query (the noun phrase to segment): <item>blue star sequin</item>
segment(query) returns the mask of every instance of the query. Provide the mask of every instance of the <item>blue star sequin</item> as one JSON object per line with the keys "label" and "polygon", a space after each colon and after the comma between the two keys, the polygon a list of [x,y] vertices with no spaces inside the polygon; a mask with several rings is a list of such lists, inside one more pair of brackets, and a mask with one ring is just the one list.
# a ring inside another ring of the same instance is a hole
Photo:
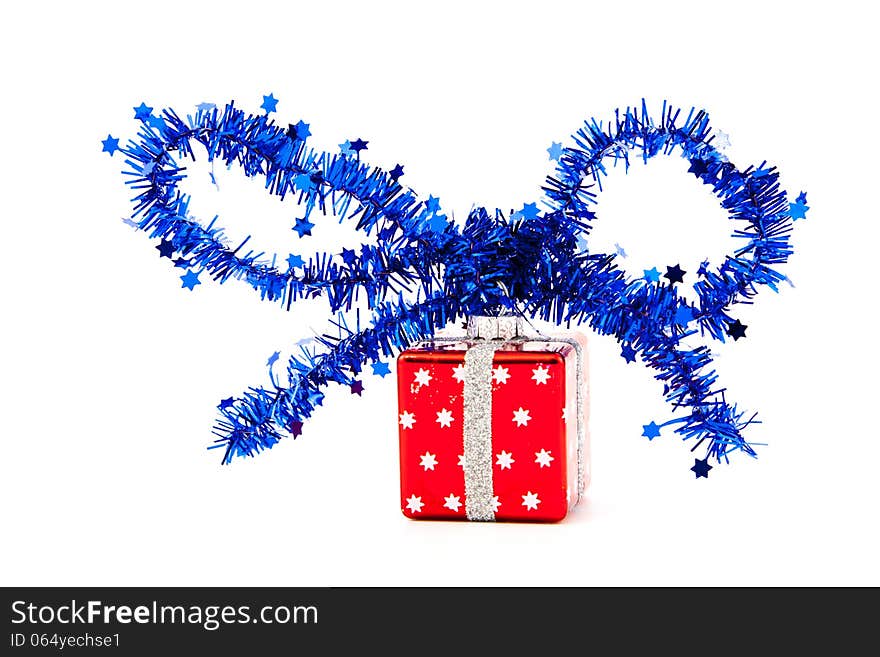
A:
{"label": "blue star sequin", "polygon": [[119,150],[118,145],[119,140],[108,133],[107,139],[102,141],[103,149],[102,147],[102,152],[108,152],[112,158],[115,151]]}
{"label": "blue star sequin", "polygon": [[404,169],[402,165],[398,164],[388,173],[392,180],[397,181],[404,173]]}
{"label": "blue star sequin", "polygon": [[311,230],[315,225],[307,220],[306,218],[296,219],[296,223],[293,230],[298,233],[299,237],[301,238],[307,235],[311,237]]}
{"label": "blue star sequin", "polygon": [[220,410],[223,410],[227,408],[233,407],[234,403],[234,399],[230,397],[222,400],[219,405]]}
{"label": "blue star sequin", "polygon": [[159,251],[160,257],[163,257],[171,259],[175,249],[172,241],[163,238],[160,242],[155,248]]}
{"label": "blue star sequin", "polygon": [[359,396],[361,396],[364,389],[363,383],[359,380],[355,380],[350,386],[351,394],[356,394]]}
{"label": "blue star sequin", "polygon": [[789,203],[789,214],[794,222],[799,219],[805,219],[806,213],[809,209],[809,207],[806,203],[806,196],[802,193],[797,199],[795,203]]}
{"label": "blue star sequin", "polygon": [[371,365],[372,367],[372,373],[379,376],[383,378],[390,373],[390,369],[388,364],[381,361],[377,361]]}
{"label": "blue star sequin", "polygon": [[694,320],[694,311],[690,306],[682,305],[677,308],[675,315],[675,323],[681,325],[685,326]]}
{"label": "blue star sequin", "polygon": [[652,282],[659,282],[660,273],[655,267],[649,270],[644,270],[644,277],[647,281]]}
{"label": "blue star sequin", "polygon": [[342,252],[340,255],[342,259],[346,265],[351,266],[355,264],[356,260],[356,254],[352,249],[343,248]]}
{"label": "blue star sequin", "polygon": [[339,144],[340,151],[344,155],[352,155],[354,152],[351,146],[351,141],[347,140]]}
{"label": "blue star sequin", "polygon": [[200,283],[198,276],[199,275],[191,270],[187,270],[186,274],[180,276],[182,283],[182,287],[188,289],[192,291],[196,285],[202,284]]}
{"label": "blue star sequin", "polygon": [[350,142],[350,148],[354,151],[359,154],[361,150],[366,150],[369,142],[359,138]]}
{"label": "blue star sequin", "polygon": [[667,272],[663,275],[669,280],[670,284],[677,283],[682,283],[684,275],[687,273],[684,269],[683,271],[677,263],[675,266],[671,267],[667,266]]}
{"label": "blue star sequin", "polygon": [[428,227],[432,232],[439,233],[444,231],[448,227],[448,223],[446,215],[440,214],[436,214],[431,217],[428,223]]}
{"label": "blue star sequin", "polygon": [[274,98],[274,96],[271,92],[268,96],[264,95],[263,98],[263,102],[261,108],[266,111],[267,114],[276,111],[276,108],[278,100]]}
{"label": "blue star sequin", "polygon": [[712,467],[712,466],[708,464],[708,457],[705,459],[695,459],[694,466],[689,469],[695,473],[695,478],[708,478],[708,474]]}
{"label": "blue star sequin", "polygon": [[550,160],[559,161],[563,152],[562,144],[557,142],[552,142],[550,147],[547,148]]}
{"label": "blue star sequin", "polygon": [[439,211],[440,207],[439,199],[429,195],[428,199],[425,203],[426,210],[429,212],[435,212]]}
{"label": "blue star sequin", "polygon": [[188,260],[179,256],[178,258],[174,260],[175,267],[182,268],[189,268],[192,263]]}
{"label": "blue star sequin", "polygon": [[647,437],[651,441],[655,438],[661,436],[660,428],[653,420],[647,425],[643,425],[643,431],[642,436]]}
{"label": "blue star sequin", "polygon": [[280,356],[280,352],[276,351],[268,358],[267,363],[267,367],[271,367],[278,361]]}
{"label": "blue star sequin", "polygon": [[708,172],[707,162],[703,160],[698,159],[690,160],[690,166],[688,170],[689,173],[693,173],[696,177],[700,177]]}
{"label": "blue star sequin", "polygon": [[731,323],[730,323],[726,331],[729,336],[733,337],[734,341],[737,341],[738,339],[746,337],[745,331],[748,327],[748,325],[744,325],[738,319]]}
{"label": "blue star sequin", "polygon": [[709,260],[704,260],[700,265],[697,272],[697,276],[707,276],[708,274]]}
{"label": "blue star sequin", "polygon": [[519,216],[525,219],[529,220],[537,218],[539,214],[539,211],[536,203],[526,203],[523,207],[519,212]]}
{"label": "blue star sequin", "polygon": [[631,363],[636,361],[636,351],[629,345],[624,345],[622,348],[621,355],[626,361],[627,363]]}
{"label": "blue star sequin", "polygon": [[197,111],[202,112],[210,111],[216,108],[216,106],[214,103],[204,102],[197,105]]}
{"label": "blue star sequin", "polygon": [[297,138],[304,141],[307,137],[311,136],[310,128],[310,124],[305,123],[302,119],[295,126],[296,134]]}
{"label": "blue star sequin", "polygon": [[302,191],[307,192],[311,191],[314,184],[310,175],[305,173],[297,175],[294,179],[294,185]]}
{"label": "blue star sequin", "polygon": [[134,107],[135,115],[135,119],[144,121],[151,115],[153,108],[145,105],[146,104],[142,102],[139,107]]}
{"label": "blue star sequin", "polygon": [[147,123],[152,127],[160,130],[164,130],[167,127],[164,119],[158,116],[152,116],[152,115],[147,118]]}
{"label": "blue star sequin", "polygon": [[303,259],[298,255],[290,254],[287,260],[288,265],[289,269],[294,269],[294,268],[303,266],[305,263]]}

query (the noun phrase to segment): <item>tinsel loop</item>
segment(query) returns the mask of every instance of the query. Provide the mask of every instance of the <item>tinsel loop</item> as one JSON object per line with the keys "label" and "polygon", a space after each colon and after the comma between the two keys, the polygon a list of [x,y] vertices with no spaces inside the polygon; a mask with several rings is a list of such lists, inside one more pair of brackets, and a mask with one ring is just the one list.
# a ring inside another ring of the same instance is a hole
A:
{"label": "tinsel loop", "polygon": [[[402,167],[387,171],[361,163],[362,139],[333,155],[307,147],[308,126],[302,122],[286,129],[275,124],[268,114],[248,114],[230,103],[223,108],[204,104],[185,119],[169,108],[156,115],[145,105],[135,109],[141,129],[123,148],[129,185],[137,192],[130,223],[162,243],[159,248],[188,267],[183,286],[192,288],[203,271],[220,284],[236,278],[289,311],[299,299],[324,297],[336,319],[337,334],[317,337],[318,349],[302,348],[288,360],[284,381],[271,376],[271,385],[255,387],[221,403],[214,447],[224,449],[224,462],[271,448],[285,435],[296,435],[324,397],[323,391],[330,382],[353,385],[364,364],[392,355],[461,317],[513,312],[563,325],[586,323],[598,333],[616,337],[628,362],[639,356],[664,384],[665,398],[684,415],[675,420],[677,432],[718,462],[736,451],[756,454],[741,432],[753,420],[729,401],[718,384],[708,346],[687,347],[684,341],[698,333],[716,340],[743,337],[745,326],[730,315],[732,306],[750,300],[763,285],[775,290],[785,277],[774,268],[789,258],[792,218],[803,218],[805,195],[790,205],[776,169],[765,164],[740,170],[713,147],[708,115],[703,111],[682,112],[664,103],[658,117],[652,119],[643,100],[640,106],[617,111],[607,124],[591,120],[575,133],[544,185],[545,210],[532,203],[514,213],[474,208],[461,227],[444,215],[433,196],[425,200],[399,182]],[[659,154],[677,154],[690,161],[690,171],[710,187],[735,225],[733,234],[743,245],[714,270],[704,263],[693,286],[698,302],[692,306],[676,292],[684,271],[671,267],[665,280],[631,277],[618,266],[617,255],[585,250],[598,192],[608,164],[639,158],[645,161]],[[182,162],[194,158],[193,142],[203,145],[210,160],[239,165],[247,176],[262,178],[269,194],[295,197],[305,214],[296,224],[301,236],[307,234],[313,217],[328,214],[355,221],[356,230],[375,237],[375,245],[364,244],[358,252],[318,253],[300,266],[279,267],[273,259],[229,241],[216,219],[206,224],[188,214],[189,199],[178,187],[187,174]],[[373,314],[368,325],[349,327],[340,316],[363,294]]]}

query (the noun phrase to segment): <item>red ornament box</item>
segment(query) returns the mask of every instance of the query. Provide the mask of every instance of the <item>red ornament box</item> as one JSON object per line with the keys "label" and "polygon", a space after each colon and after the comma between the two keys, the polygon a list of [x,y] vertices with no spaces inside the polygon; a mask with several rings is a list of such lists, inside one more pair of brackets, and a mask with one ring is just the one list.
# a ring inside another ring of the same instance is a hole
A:
{"label": "red ornament box", "polygon": [[[408,518],[553,522],[563,519],[578,501],[589,480],[588,406],[584,335],[572,333],[560,338],[518,336],[503,340],[438,338],[418,344],[398,356],[398,382],[401,494],[401,509]],[[497,324],[490,323],[486,325],[497,335]]]}

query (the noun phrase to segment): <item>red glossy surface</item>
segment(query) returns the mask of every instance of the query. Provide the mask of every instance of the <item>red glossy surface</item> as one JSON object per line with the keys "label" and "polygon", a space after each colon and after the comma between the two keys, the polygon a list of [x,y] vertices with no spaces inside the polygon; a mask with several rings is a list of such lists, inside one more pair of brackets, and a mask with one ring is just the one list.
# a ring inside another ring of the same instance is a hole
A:
{"label": "red glossy surface", "polygon": [[[573,470],[568,462],[576,452],[569,441],[577,437],[566,425],[562,411],[567,403],[572,421],[574,403],[567,398],[566,390],[573,387],[570,369],[576,367],[569,345],[547,345],[548,351],[526,351],[519,344],[495,353],[493,364],[492,418],[493,487],[498,500],[496,520],[531,521],[555,521],[564,518],[571,504]],[[463,467],[458,463],[463,451],[463,383],[460,379],[464,360],[464,345],[439,344],[434,348],[422,348],[406,351],[397,359],[401,477],[401,508],[407,517],[466,520]],[[458,365],[459,379],[455,376]]]}

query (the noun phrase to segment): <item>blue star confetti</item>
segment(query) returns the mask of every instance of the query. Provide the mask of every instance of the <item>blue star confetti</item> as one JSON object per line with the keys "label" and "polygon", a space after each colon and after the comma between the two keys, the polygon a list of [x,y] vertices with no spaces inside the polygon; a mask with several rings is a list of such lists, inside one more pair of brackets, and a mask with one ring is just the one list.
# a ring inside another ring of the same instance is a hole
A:
{"label": "blue star confetti", "polygon": [[789,203],[789,214],[793,221],[806,218],[806,213],[809,209],[806,200],[806,195],[803,191],[797,198],[795,203]]}
{"label": "blue star confetti", "polygon": [[670,284],[679,283],[683,283],[683,278],[687,271],[682,270],[678,264],[675,265],[671,267],[667,266],[667,270],[665,275],[663,276],[669,280]]}
{"label": "blue star confetti", "polygon": [[355,394],[361,396],[364,389],[363,383],[359,380],[355,380],[350,386],[350,390],[351,394]]}
{"label": "blue star confetti", "polygon": [[655,438],[661,436],[660,428],[653,420],[647,425],[643,425],[643,429],[642,436],[647,437],[651,441]]}
{"label": "blue star confetti", "polygon": [[431,231],[435,233],[442,232],[448,227],[449,223],[445,215],[439,214],[434,214],[428,222],[428,226]]}
{"label": "blue star confetti", "polygon": [[107,138],[102,141],[103,149],[102,147],[102,152],[107,152],[112,157],[116,150],[119,150],[118,145],[119,141],[117,138],[113,138],[112,135],[108,134]]}
{"label": "blue star confetti", "polygon": [[293,230],[298,234],[300,238],[307,236],[311,236],[311,229],[315,227],[315,224],[310,222],[305,218],[297,219]]}
{"label": "blue star confetti", "polygon": [[135,116],[134,118],[138,120],[145,121],[151,116],[153,109],[154,108],[146,106],[146,104],[142,102],[138,107],[134,107]]}
{"label": "blue star confetti", "polygon": [[694,465],[691,469],[695,474],[695,479],[704,478],[708,478],[708,473],[714,467],[708,464],[708,458],[704,459],[695,459]]}
{"label": "blue star confetti", "polygon": [[171,258],[175,250],[172,240],[161,239],[160,244],[155,247],[159,252],[160,257]]}
{"label": "blue star confetti", "polygon": [[562,156],[563,150],[562,144],[557,142],[552,142],[550,147],[548,147],[547,151],[549,155],[549,159],[558,162]]}
{"label": "blue star confetti", "polygon": [[383,378],[390,373],[390,366],[385,362],[379,361],[372,364],[372,373],[379,376]]}
{"label": "blue star confetti", "polygon": [[539,215],[539,211],[536,203],[526,203],[523,207],[519,212],[519,217],[526,220],[532,220],[536,219]]}
{"label": "blue star confetti", "polygon": [[730,323],[727,329],[727,335],[733,337],[735,341],[740,339],[746,337],[745,331],[748,326],[743,324],[738,319],[731,323]]}
{"label": "blue star confetti", "polygon": [[351,249],[343,248],[343,249],[340,255],[341,258],[346,265],[350,267],[356,263],[357,257],[355,252]]}
{"label": "blue star confetti", "polygon": [[267,367],[271,367],[279,360],[280,356],[280,352],[276,351],[267,359]]}
{"label": "blue star confetti", "polygon": [[[791,254],[792,222],[808,209],[804,193],[791,204],[776,168],[766,162],[740,170],[715,148],[708,116],[703,110],[682,111],[666,103],[653,114],[644,103],[614,112],[610,121],[589,120],[571,137],[544,183],[541,204],[529,203],[514,213],[475,207],[460,222],[446,219],[435,196],[422,196],[398,183],[402,167],[387,171],[361,161],[369,142],[361,138],[340,144],[338,153],[326,153],[303,146],[311,127],[301,121],[286,130],[272,122],[267,111],[248,113],[231,102],[224,106],[200,105],[196,115],[182,118],[171,108],[162,109],[160,125],[145,102],[134,108],[138,133],[122,147],[126,179],[133,192],[132,224],[150,237],[171,241],[188,269],[180,279],[189,290],[199,283],[197,272],[206,271],[214,284],[237,280],[253,288],[260,298],[292,311],[298,300],[325,299],[336,329],[288,358],[282,380],[270,368],[269,383],[250,386],[219,410],[212,449],[222,449],[224,463],[273,448],[284,436],[300,435],[304,423],[325,401],[324,389],[331,384],[346,385],[355,394],[357,375],[366,364],[384,362],[413,342],[431,337],[438,329],[467,316],[516,314],[561,325],[583,324],[618,341],[625,361],[645,364],[662,383],[664,397],[680,414],[674,432],[705,452],[693,470],[697,477],[707,476],[710,460],[728,462],[736,452],[757,456],[745,433],[755,418],[728,399],[729,391],[719,383],[708,343],[745,336],[745,325],[731,317],[735,304],[750,303],[761,289],[775,289],[787,278],[777,270]],[[589,245],[602,178],[624,158],[628,169],[659,154],[680,156],[728,213],[739,246],[714,269],[701,265],[687,302],[678,293],[687,272],[677,264],[661,276],[655,267],[633,278],[620,266],[623,252],[603,253]],[[290,266],[227,239],[219,218],[203,222],[190,214],[188,197],[180,191],[196,141],[206,148],[210,160],[239,166],[246,176],[262,178],[268,194],[293,197],[305,209],[293,228],[303,238],[327,215],[351,222],[364,238],[356,259],[343,267],[333,253],[318,251],[307,266]],[[364,300],[369,310],[349,326],[342,314]],[[547,155],[559,154],[554,142]]]}
{"label": "blue star confetti", "polygon": [[145,120],[150,126],[160,130],[166,129],[166,124],[164,119],[158,116],[150,116]]}
{"label": "blue star confetti", "polygon": [[695,319],[694,312],[692,308],[686,305],[682,305],[677,308],[675,314],[675,323],[681,325],[685,326]]}
{"label": "blue star confetti", "polygon": [[278,100],[274,98],[274,96],[271,92],[268,96],[264,95],[263,98],[263,102],[261,108],[268,114],[276,111]]}
{"label": "blue star confetti", "polygon": [[291,270],[298,267],[302,267],[305,263],[302,257],[291,253],[287,259],[288,266]]}
{"label": "blue star confetti", "polygon": [[198,274],[191,270],[187,270],[185,274],[180,277],[182,281],[182,287],[190,290],[194,290],[195,286],[201,284],[198,277]]}

